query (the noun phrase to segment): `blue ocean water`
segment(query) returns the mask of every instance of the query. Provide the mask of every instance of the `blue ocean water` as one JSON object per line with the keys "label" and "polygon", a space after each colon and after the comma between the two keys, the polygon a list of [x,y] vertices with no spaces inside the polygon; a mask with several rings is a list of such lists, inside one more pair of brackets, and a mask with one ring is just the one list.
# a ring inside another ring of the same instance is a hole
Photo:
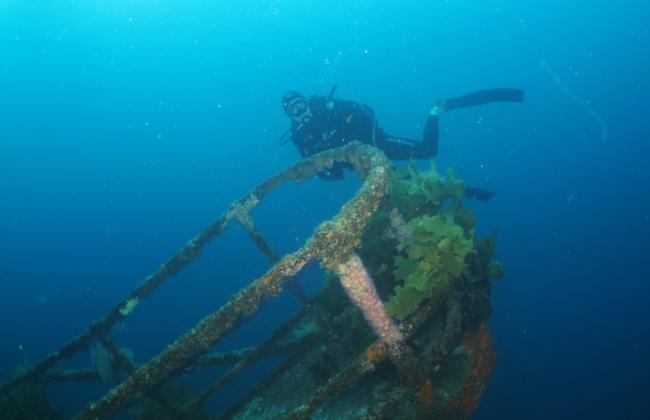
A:
{"label": "blue ocean water", "polygon": [[[505,263],[506,275],[494,287],[491,326],[500,358],[475,418],[646,418],[650,371],[650,318],[646,312],[650,301],[650,168],[650,121],[647,116],[650,93],[650,4],[637,0],[579,2],[574,0],[536,2],[506,1],[220,1],[1,1],[0,11],[0,375],[5,379],[25,360],[36,361],[82,331],[195,234],[259,182],[299,159],[291,145],[281,146],[279,139],[290,123],[280,109],[280,98],[287,89],[324,95],[336,83],[338,97],[372,105],[382,126],[392,133],[418,138],[432,101],[484,88],[508,86],[527,89],[525,104],[499,104],[453,112],[442,117],[438,166],[455,168],[463,180],[498,192],[490,204],[473,203],[483,234],[499,229],[498,259]],[[117,333],[143,361],[265,269],[267,262],[242,231],[233,230],[217,242],[200,262],[165,286]],[[350,176],[343,182],[316,181],[277,192],[259,210],[258,226],[280,252],[295,250],[318,222],[332,215],[359,184]],[[285,306],[272,302],[250,328],[228,340],[248,345],[292,308],[288,298]],[[65,388],[52,393],[71,415],[81,405]],[[101,386],[81,391],[97,397]]]}

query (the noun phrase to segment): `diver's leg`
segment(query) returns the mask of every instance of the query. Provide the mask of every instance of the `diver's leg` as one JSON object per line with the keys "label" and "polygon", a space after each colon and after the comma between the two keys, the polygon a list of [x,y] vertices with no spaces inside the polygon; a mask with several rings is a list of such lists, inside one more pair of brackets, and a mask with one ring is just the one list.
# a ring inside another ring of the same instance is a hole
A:
{"label": "diver's leg", "polygon": [[376,145],[383,150],[390,159],[398,160],[419,159],[424,159],[433,158],[438,152],[438,116],[430,116],[427,121],[423,133],[423,137],[421,141],[414,140],[395,136],[381,132],[376,139]]}
{"label": "diver's leg", "polygon": [[382,150],[386,154],[389,159],[396,160],[406,160],[413,159],[419,143],[415,140],[405,138],[392,135],[386,133],[382,133],[377,137],[375,145]]}
{"label": "diver's leg", "polygon": [[483,90],[464,95],[459,97],[438,101],[435,103],[431,111],[431,115],[439,116],[446,112],[460,108],[471,107],[496,102],[522,102],[524,99],[524,90],[520,89],[503,88],[495,89]]}
{"label": "diver's leg", "polygon": [[424,127],[423,132],[422,138],[423,152],[428,156],[423,156],[430,158],[434,157],[438,152],[439,128],[439,119],[437,115],[430,115],[427,120]]}

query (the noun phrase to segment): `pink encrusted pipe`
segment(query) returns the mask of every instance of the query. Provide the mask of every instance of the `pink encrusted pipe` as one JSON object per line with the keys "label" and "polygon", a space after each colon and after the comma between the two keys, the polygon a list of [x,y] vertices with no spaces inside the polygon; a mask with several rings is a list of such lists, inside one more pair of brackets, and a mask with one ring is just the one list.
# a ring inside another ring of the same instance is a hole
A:
{"label": "pink encrusted pipe", "polygon": [[348,296],[356,306],[360,309],[378,337],[385,343],[391,347],[397,346],[403,341],[403,337],[396,325],[388,314],[382,301],[378,295],[372,279],[366,270],[361,260],[356,254],[352,254],[345,262],[337,266],[336,274],[339,276],[341,283]]}

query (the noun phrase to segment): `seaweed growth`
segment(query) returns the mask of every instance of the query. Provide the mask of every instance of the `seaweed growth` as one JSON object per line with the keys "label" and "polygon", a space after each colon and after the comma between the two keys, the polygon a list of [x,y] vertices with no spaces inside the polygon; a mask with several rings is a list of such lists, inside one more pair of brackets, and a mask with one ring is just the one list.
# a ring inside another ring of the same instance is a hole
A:
{"label": "seaweed growth", "polygon": [[396,258],[395,278],[403,283],[395,287],[394,292],[388,303],[389,313],[398,319],[403,320],[415,310],[425,299],[429,299],[436,304],[446,296],[453,281],[459,278],[464,269],[464,262],[473,245],[473,238],[466,239],[462,228],[454,222],[453,216],[448,214],[440,214],[433,216],[422,216],[413,219],[406,224],[406,228],[409,234],[409,239],[399,244],[396,249],[401,253]]}
{"label": "seaweed growth", "polygon": [[[379,212],[373,221],[365,238],[362,254],[372,274],[383,275],[385,286],[379,290],[389,290],[390,296],[387,303],[387,311],[398,320],[403,320],[417,309],[423,301],[428,300],[435,305],[444,300],[453,282],[459,279],[465,268],[465,259],[473,252],[475,224],[472,212],[462,207],[464,185],[451,170],[445,178],[440,175],[433,164],[429,170],[418,172],[412,163],[407,169],[397,170],[392,175],[390,186],[390,199],[395,208],[392,212]],[[395,221],[395,210],[402,216],[401,224]],[[392,234],[378,234],[380,229],[391,229]]]}
{"label": "seaweed growth", "polygon": [[464,193],[464,184],[455,174],[452,170],[448,171],[446,178],[441,177],[432,161],[430,169],[419,173],[414,164],[409,165],[407,169],[400,169],[395,171],[391,179],[390,190],[390,195],[394,204],[406,220],[410,220],[418,216],[439,214],[445,204],[450,203],[455,210],[461,207]]}

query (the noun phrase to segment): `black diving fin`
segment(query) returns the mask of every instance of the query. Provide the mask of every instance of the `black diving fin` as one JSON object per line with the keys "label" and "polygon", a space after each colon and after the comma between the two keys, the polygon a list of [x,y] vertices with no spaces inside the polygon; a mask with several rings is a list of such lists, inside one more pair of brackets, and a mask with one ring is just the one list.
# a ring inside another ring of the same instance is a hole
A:
{"label": "black diving fin", "polygon": [[464,194],[465,198],[481,201],[489,201],[495,194],[495,192],[475,187],[465,186]]}

